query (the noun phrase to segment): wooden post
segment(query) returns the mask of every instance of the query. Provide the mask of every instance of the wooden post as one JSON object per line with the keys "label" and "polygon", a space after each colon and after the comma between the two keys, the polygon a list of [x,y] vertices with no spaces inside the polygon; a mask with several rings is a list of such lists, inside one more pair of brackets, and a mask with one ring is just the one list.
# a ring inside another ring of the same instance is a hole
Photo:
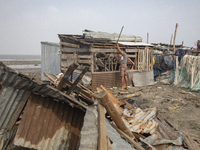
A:
{"label": "wooden post", "polygon": [[91,73],[95,72],[94,71],[94,58],[93,53],[89,54],[91,55]]}
{"label": "wooden post", "polygon": [[57,87],[58,90],[61,90],[63,86],[66,82],[68,79],[68,78],[71,74],[78,66],[78,65],[74,63],[69,66],[67,71],[66,72],[64,76],[59,83]]}
{"label": "wooden post", "polygon": [[172,45],[173,34],[171,35],[170,46],[170,50]]}
{"label": "wooden post", "polygon": [[183,47],[184,41],[182,41],[182,49]]}
{"label": "wooden post", "polygon": [[173,45],[173,49],[175,52],[175,44],[177,31],[178,25],[178,23],[176,23],[175,31],[174,36]]}
{"label": "wooden post", "polygon": [[68,95],[74,90],[78,83],[82,78],[86,72],[87,72],[89,68],[87,67],[85,67],[85,68],[75,81],[73,84],[69,89],[66,94]]}
{"label": "wooden post", "polygon": [[104,91],[102,95],[103,96],[99,98],[102,103],[102,104],[106,109],[111,118],[112,118],[119,129],[120,129],[124,132],[129,136],[132,138],[135,138],[132,132],[127,127],[124,123],[121,117],[115,108],[115,107],[105,91]]}
{"label": "wooden post", "polygon": [[149,33],[147,33],[147,44],[149,44]]}
{"label": "wooden post", "polygon": [[107,150],[107,143],[106,145],[107,141],[107,135],[106,124],[105,115],[104,108],[100,103],[98,106],[98,120],[99,124],[98,122],[99,131],[98,146],[98,150]]}

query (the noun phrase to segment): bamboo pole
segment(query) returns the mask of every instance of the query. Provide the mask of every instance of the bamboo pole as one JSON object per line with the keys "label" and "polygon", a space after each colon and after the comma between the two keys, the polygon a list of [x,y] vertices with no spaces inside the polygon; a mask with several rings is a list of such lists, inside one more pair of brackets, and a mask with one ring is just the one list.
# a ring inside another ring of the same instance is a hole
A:
{"label": "bamboo pole", "polygon": [[178,25],[178,23],[176,23],[175,31],[174,36],[173,45],[173,49],[175,52],[175,44],[177,31]]}
{"label": "bamboo pole", "polygon": [[149,44],[149,33],[147,33],[147,44]]}

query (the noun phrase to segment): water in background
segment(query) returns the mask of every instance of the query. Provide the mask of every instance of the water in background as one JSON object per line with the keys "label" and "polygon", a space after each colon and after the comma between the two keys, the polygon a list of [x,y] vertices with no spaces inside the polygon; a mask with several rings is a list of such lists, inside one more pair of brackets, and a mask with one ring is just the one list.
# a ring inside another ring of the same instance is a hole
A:
{"label": "water in background", "polygon": [[41,55],[0,55],[0,61],[41,61]]}
{"label": "water in background", "polygon": [[[41,56],[39,55],[0,55],[0,61],[5,62],[9,62],[9,61],[13,62],[17,61],[15,62],[19,61],[17,62],[21,61],[26,62],[26,61],[30,62],[28,61],[39,62],[37,61],[41,62]],[[18,65],[6,65],[9,67],[15,69],[22,69],[37,68],[41,68],[41,64],[23,64],[25,63]]]}

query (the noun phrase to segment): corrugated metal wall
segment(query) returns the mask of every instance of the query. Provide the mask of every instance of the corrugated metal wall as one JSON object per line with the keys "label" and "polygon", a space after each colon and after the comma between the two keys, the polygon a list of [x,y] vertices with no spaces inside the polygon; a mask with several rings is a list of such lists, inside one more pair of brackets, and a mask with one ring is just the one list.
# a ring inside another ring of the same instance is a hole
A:
{"label": "corrugated metal wall", "polygon": [[55,74],[59,74],[61,72],[60,69],[60,45],[56,43],[42,42],[41,43],[41,80],[43,81],[48,80],[44,77],[44,73]]}
{"label": "corrugated metal wall", "polygon": [[[121,77],[120,72],[100,72],[96,73],[92,73],[92,91],[96,91],[96,89],[98,86],[99,88],[101,84],[102,85],[106,88],[119,87],[121,86]],[[128,75],[128,85],[131,85],[132,83],[132,76]],[[124,80],[124,84],[125,85],[125,82]],[[124,86],[124,88],[126,87]]]}
{"label": "corrugated metal wall", "polygon": [[25,90],[20,89],[16,89],[12,87],[8,87],[2,86],[2,89],[0,91],[0,129],[6,129],[7,126],[10,120],[18,106],[22,99],[25,93]]}
{"label": "corrugated metal wall", "polygon": [[78,149],[80,141],[80,131],[82,127],[85,113],[81,109],[73,108],[69,105],[65,103],[59,102],[54,101],[53,99],[41,97],[42,96],[31,95],[29,99],[26,107],[18,130],[16,136],[14,140],[14,144],[20,146],[31,148],[46,150],[74,150]]}

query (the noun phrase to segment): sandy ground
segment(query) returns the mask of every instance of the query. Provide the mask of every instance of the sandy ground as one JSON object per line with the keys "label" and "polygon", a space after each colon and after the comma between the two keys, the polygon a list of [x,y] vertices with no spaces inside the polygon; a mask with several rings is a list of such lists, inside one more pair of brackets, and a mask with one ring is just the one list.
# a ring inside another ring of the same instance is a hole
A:
{"label": "sandy ground", "polygon": [[[136,93],[140,92],[141,96],[132,98],[136,100],[141,99],[149,100],[148,101],[148,103],[137,105],[136,106],[146,109],[156,107],[157,111],[157,115],[163,119],[165,119],[176,129],[199,140],[200,138],[200,92],[193,92],[188,89],[176,87],[173,85],[166,85],[160,82],[158,82],[151,86],[139,87],[129,87],[128,92],[131,93]],[[25,69],[21,70],[17,70],[31,77],[36,79],[40,79],[41,73],[41,69]],[[119,91],[118,89],[108,89],[116,96],[120,96],[119,93],[118,95]],[[187,92],[191,92],[192,93],[188,94],[184,94],[181,92],[182,90]]]}

